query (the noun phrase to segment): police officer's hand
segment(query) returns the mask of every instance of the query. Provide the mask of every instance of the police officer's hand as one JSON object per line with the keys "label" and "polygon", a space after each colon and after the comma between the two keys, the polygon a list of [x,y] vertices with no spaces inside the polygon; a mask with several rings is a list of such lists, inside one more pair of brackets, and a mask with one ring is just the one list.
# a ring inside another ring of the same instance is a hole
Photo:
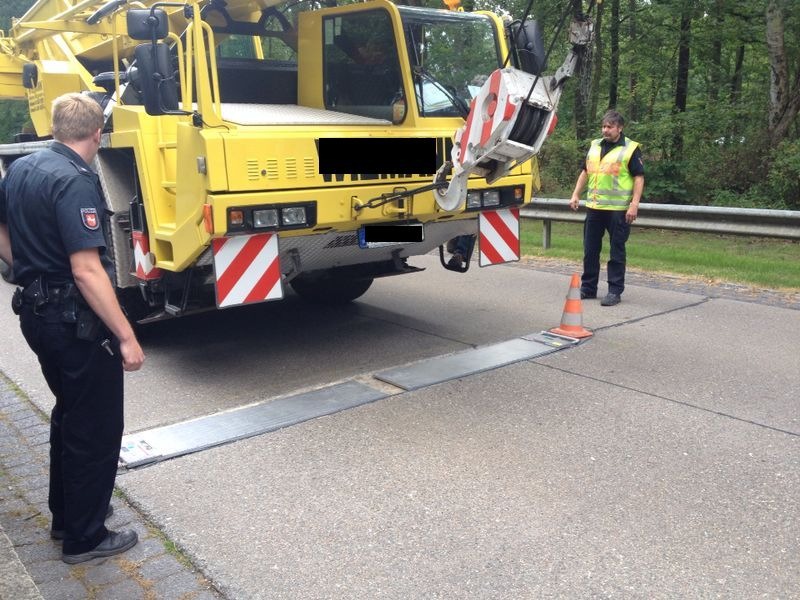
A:
{"label": "police officer's hand", "polygon": [[573,211],[577,211],[579,207],[579,204],[580,200],[578,195],[573,194],[569,202],[569,206]]}
{"label": "police officer's hand", "polygon": [[133,336],[125,340],[120,340],[120,351],[123,363],[123,369],[126,371],[135,371],[140,369],[145,359],[144,353],[135,336]]}

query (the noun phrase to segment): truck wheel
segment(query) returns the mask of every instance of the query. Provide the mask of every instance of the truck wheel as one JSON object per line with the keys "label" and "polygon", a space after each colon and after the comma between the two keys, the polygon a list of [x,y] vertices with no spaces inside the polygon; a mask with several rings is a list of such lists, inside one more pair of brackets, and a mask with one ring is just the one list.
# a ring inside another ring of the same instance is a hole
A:
{"label": "truck wheel", "polygon": [[4,281],[12,284],[16,283],[13,277],[13,273],[11,268],[8,264],[1,260],[0,261],[0,275]]}
{"label": "truck wheel", "polygon": [[334,305],[348,303],[363,295],[369,288],[373,282],[373,278],[358,278],[310,277],[299,275],[291,281],[292,289],[302,298],[313,303]]}

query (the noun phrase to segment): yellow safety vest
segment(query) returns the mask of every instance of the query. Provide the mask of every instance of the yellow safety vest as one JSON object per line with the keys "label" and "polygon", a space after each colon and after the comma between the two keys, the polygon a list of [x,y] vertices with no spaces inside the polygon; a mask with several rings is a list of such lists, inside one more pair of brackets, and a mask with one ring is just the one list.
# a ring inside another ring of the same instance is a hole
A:
{"label": "yellow safety vest", "polygon": [[623,145],[613,147],[601,160],[601,139],[593,140],[587,155],[586,164],[588,178],[586,207],[601,210],[627,210],[632,198],[634,179],[630,173],[628,167],[629,162],[639,143],[624,137]]}

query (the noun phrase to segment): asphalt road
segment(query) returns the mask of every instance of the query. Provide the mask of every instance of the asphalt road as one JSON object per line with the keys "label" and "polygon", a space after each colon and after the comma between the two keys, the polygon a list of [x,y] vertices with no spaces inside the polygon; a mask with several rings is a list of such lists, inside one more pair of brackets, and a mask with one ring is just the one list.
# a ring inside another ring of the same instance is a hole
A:
{"label": "asphalt road", "polygon": [[[232,599],[289,598],[797,598],[800,585],[800,313],[794,304],[774,306],[679,286],[649,286],[633,278],[618,307],[602,308],[597,301],[583,301],[584,322],[596,335],[577,347],[412,392],[397,392],[386,399],[270,433],[124,473],[117,480],[129,500],[185,552],[223,594]],[[466,277],[440,270],[433,256],[413,260],[427,272],[378,281],[361,300],[343,309],[312,309],[297,299],[166,322],[143,331],[141,338],[148,358],[143,370],[127,377],[126,432],[135,432],[222,411],[353,378],[372,384],[375,371],[537,332],[559,324],[569,281],[568,274],[517,265],[471,270]],[[0,368],[42,408],[49,411],[49,395],[10,311],[0,311],[6,341],[0,349]],[[0,286],[0,303],[8,303],[10,286]]]}

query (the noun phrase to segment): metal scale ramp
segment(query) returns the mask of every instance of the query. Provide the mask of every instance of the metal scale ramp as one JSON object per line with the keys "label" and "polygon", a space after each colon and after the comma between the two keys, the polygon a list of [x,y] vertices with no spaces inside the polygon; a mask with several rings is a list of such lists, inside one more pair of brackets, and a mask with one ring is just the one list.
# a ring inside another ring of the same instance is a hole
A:
{"label": "metal scale ramp", "polygon": [[[332,414],[394,395],[353,380],[302,393],[123,436],[120,461],[124,467],[133,468],[157,462],[273,431],[319,417]],[[575,339],[542,332],[495,344],[431,358],[376,373],[373,378],[409,391],[483,372],[553,352],[578,343]]]}
{"label": "metal scale ramp", "polygon": [[567,338],[546,332],[541,332],[486,346],[467,350],[452,354],[423,360],[412,364],[385,370],[375,374],[377,379],[409,391],[483,372],[553,352],[570,345],[574,345],[578,340]]}
{"label": "metal scale ramp", "polygon": [[120,460],[123,465],[130,468],[168,459],[287,427],[315,418],[331,414],[384,398],[388,394],[355,381],[349,381],[323,388],[170,425],[123,436]]}

